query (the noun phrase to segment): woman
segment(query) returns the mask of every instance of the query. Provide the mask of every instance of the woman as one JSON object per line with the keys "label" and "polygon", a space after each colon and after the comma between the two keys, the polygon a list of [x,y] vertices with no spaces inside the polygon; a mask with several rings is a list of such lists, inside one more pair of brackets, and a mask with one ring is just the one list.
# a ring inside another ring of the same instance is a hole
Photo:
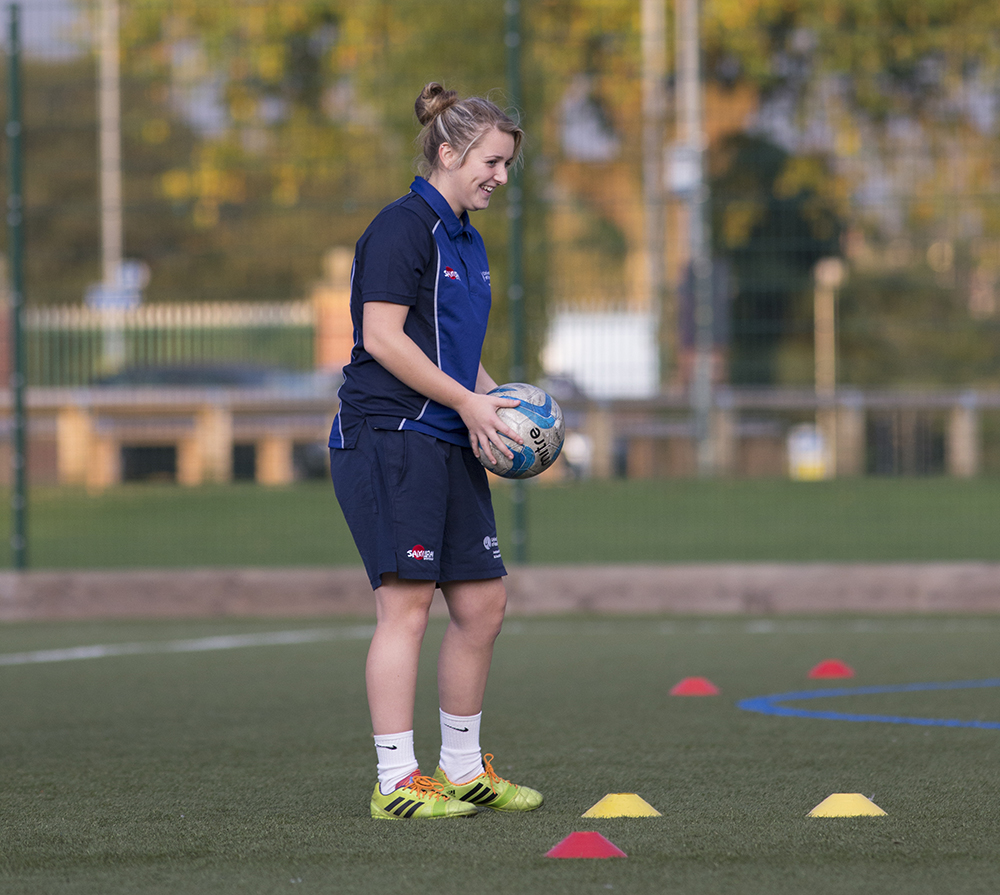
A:
{"label": "woman", "polygon": [[[366,664],[366,682],[378,763],[378,780],[370,804],[372,817],[389,819],[472,815],[480,804],[504,811],[529,811],[542,804],[541,794],[498,777],[479,745],[481,708],[495,640],[501,628],[506,602],[503,566],[485,471],[477,459],[482,451],[492,460],[498,450],[511,457],[499,434],[521,441],[495,411],[519,402],[486,394],[497,385],[480,364],[491,298],[489,266],[481,237],[469,222],[469,212],[485,209],[519,154],[523,130],[493,103],[477,97],[463,99],[433,82],[423,89],[414,106],[421,125],[421,171],[408,194],[380,211],[358,242],[352,272],[351,310],[355,341],[330,439],[332,475],[336,493],[375,591],[377,621]],[[435,588],[440,585],[450,616],[437,664],[442,742],[439,765],[433,777],[421,776],[414,754],[413,720],[418,658]]]}

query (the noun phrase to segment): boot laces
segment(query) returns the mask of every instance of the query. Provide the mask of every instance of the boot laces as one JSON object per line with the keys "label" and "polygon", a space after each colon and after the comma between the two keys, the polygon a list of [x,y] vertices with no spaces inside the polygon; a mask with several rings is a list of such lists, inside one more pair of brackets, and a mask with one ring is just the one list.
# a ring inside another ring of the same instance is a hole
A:
{"label": "boot laces", "polygon": [[490,786],[495,792],[499,784],[509,784],[509,781],[499,776],[493,769],[492,762],[495,756],[491,753],[488,753],[483,756],[483,762],[484,770],[490,781]]}
{"label": "boot laces", "polygon": [[402,783],[400,788],[406,788],[411,790],[420,798],[425,800],[434,799],[446,799],[449,797],[442,792],[442,784],[431,777],[415,774],[412,777]]}

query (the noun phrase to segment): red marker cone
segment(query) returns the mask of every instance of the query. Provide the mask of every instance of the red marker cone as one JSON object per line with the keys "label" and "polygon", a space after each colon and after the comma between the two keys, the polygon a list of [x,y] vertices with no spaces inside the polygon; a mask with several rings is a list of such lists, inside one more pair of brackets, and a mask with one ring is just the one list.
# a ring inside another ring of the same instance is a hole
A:
{"label": "red marker cone", "polygon": [[849,678],[854,676],[854,672],[852,668],[842,661],[835,659],[828,659],[819,663],[809,671],[808,677],[812,679],[822,679]]}
{"label": "red marker cone", "polygon": [[679,696],[705,696],[718,695],[720,692],[719,688],[706,678],[702,677],[690,677],[682,680],[675,685],[669,692],[670,695]]}
{"label": "red marker cone", "polygon": [[546,853],[546,857],[553,858],[597,858],[628,857],[625,853],[598,832],[574,832],[565,838]]}

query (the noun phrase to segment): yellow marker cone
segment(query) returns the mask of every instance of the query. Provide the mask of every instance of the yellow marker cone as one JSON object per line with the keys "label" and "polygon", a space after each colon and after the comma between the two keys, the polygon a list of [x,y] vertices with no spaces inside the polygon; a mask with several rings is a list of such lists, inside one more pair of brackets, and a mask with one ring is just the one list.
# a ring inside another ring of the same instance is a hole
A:
{"label": "yellow marker cone", "polygon": [[583,814],[582,817],[630,817],[661,816],[661,814],[638,795],[633,793],[619,793],[606,795]]}
{"label": "yellow marker cone", "polygon": [[858,793],[835,793],[826,798],[808,813],[808,817],[842,817],[865,816],[883,816],[887,813],[863,795]]}

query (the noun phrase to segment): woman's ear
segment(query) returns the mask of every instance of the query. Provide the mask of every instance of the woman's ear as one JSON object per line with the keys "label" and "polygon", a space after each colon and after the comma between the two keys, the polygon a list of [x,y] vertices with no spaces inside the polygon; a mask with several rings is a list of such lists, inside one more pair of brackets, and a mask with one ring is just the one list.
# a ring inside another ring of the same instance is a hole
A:
{"label": "woman's ear", "polygon": [[438,157],[443,169],[450,170],[456,162],[458,155],[452,146],[448,142],[444,142],[439,146],[438,153]]}

